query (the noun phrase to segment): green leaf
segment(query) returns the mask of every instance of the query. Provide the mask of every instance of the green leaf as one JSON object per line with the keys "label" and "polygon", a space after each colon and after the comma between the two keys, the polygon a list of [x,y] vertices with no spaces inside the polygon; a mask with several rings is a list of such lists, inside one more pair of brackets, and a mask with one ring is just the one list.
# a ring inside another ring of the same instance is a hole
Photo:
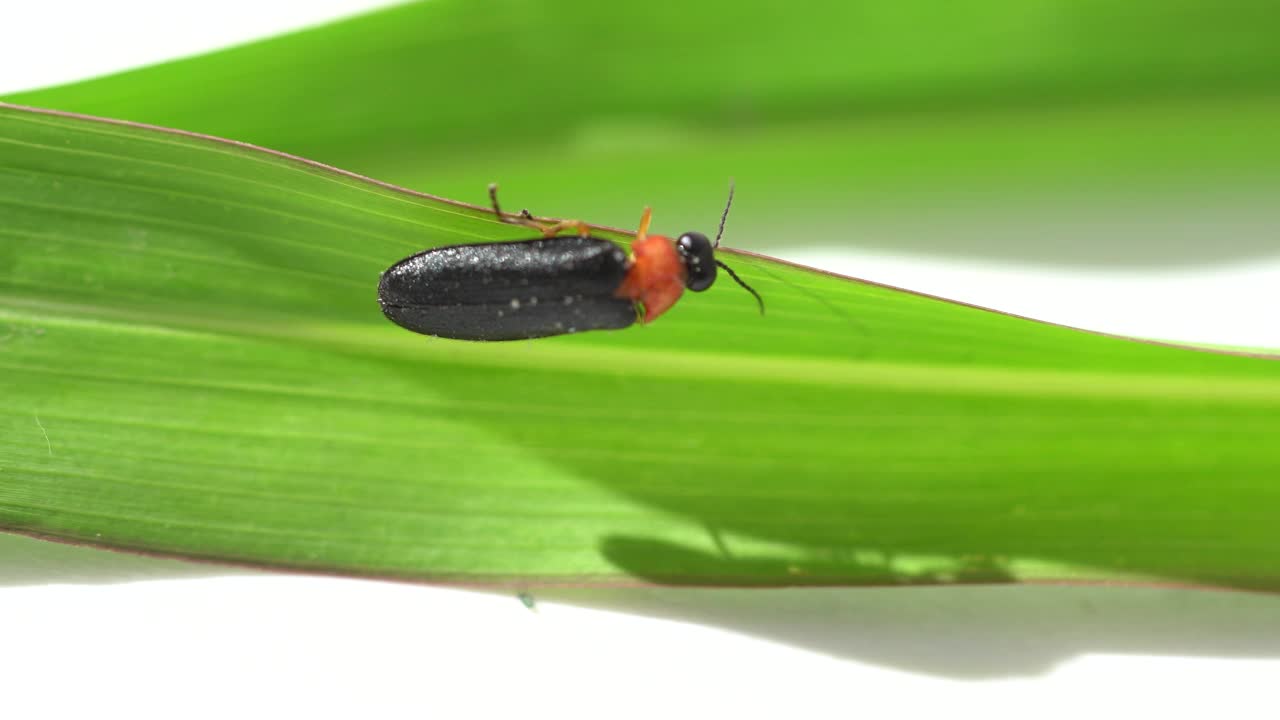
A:
{"label": "green leaf", "polygon": [[478,209],[420,195],[258,148],[166,130],[0,105],[0,456],[0,525],[10,530],[106,546],[288,567],[396,577],[530,582],[635,577],[675,582],[769,584],[923,582],[957,580],[1152,580],[1277,589],[1280,366],[1271,360],[1194,351],[1084,333],[741,255],[725,257],[767,298],[769,315],[760,318],[749,295],[728,283],[689,297],[651,326],[517,343],[475,344],[413,336],[382,319],[374,297],[379,271],[422,247],[522,236]]}
{"label": "green leaf", "polygon": [[[483,203],[485,184],[500,180],[512,201],[547,214],[588,215],[607,224],[631,227],[644,203],[673,228],[704,226],[715,221],[728,175],[736,177],[742,197],[729,236],[735,246],[758,249],[829,244],[1067,259],[1165,260],[1179,212],[1224,202],[1224,240],[1179,250],[1193,259],[1270,252],[1265,238],[1250,238],[1259,217],[1274,223],[1273,199],[1280,184],[1280,16],[1251,0],[1204,3],[1193,0],[974,0],[952,8],[928,0],[824,3],[819,13],[766,0],[724,0],[667,6],[646,0],[549,0],[532,5],[524,0],[433,0],[182,61],[7,98],[15,102],[199,131],[279,149],[411,187]],[[1054,220],[1120,217],[1113,235],[1092,227],[1065,242],[1046,241],[1042,226]],[[1028,231],[996,244],[973,218],[1027,217]],[[1157,220],[1131,220],[1155,195]],[[925,213],[938,220],[922,229],[909,221]]]}

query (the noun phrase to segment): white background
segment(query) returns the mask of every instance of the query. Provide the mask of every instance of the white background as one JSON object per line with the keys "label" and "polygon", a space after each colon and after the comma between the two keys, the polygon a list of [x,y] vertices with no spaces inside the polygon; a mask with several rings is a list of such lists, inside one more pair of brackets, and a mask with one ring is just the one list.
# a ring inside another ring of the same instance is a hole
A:
{"label": "white background", "polygon": [[[966,717],[1276,717],[1274,686],[1280,682],[1280,598],[1254,594],[1136,588],[1028,587],[746,591],[742,590],[586,589],[539,593],[532,611],[511,595],[388,583],[264,573],[116,554],[0,535],[0,700],[6,718],[134,715],[146,717],[653,717],[887,717],[944,715]],[[1280,261],[1146,272],[993,265],[865,252],[836,255],[814,251],[789,257],[871,279],[1090,329],[1192,341],[1280,348],[1272,283]],[[390,3],[365,0],[314,0],[297,4],[226,0],[197,15],[186,4],[122,0],[106,3],[48,1],[0,4],[0,93],[62,82],[206,50]],[[1137,307],[1126,300],[1141,286],[1148,301]]]}

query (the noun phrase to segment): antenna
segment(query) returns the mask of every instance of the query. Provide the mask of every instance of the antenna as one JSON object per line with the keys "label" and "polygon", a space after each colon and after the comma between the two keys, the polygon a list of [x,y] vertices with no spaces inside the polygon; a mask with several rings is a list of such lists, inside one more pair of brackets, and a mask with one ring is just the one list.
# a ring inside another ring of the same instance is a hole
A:
{"label": "antenna", "polygon": [[763,300],[758,292],[738,277],[738,276],[729,266],[717,259],[716,265],[725,270],[735,282],[745,289],[754,296],[759,306],[761,315],[765,315],[765,309]]}
{"label": "antenna", "polygon": [[[716,265],[725,270],[735,282],[752,294],[757,301],[761,314],[765,314],[764,302],[759,293],[746,283],[726,264],[716,259]],[[725,209],[722,215],[713,248],[718,248],[732,203],[734,194],[735,182],[731,178],[728,198]]]}
{"label": "antenna", "polygon": [[727,218],[733,199],[735,183],[731,178],[729,191],[728,200],[720,222],[718,231],[712,248],[718,248],[724,229]]}

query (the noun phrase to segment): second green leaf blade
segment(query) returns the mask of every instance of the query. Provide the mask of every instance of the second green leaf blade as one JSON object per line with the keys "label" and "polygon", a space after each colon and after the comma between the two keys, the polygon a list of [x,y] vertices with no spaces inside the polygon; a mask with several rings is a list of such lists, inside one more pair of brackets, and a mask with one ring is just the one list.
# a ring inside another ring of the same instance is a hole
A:
{"label": "second green leaf blade", "polygon": [[675,582],[777,584],[1023,579],[1151,579],[1259,588],[1280,586],[1276,431],[1280,368],[1273,361],[1195,352],[1091,335],[749,258],[733,263],[770,302],[767,319],[730,285],[686,298],[657,324],[625,331],[498,345],[430,340],[403,332],[382,319],[373,295],[380,270],[422,247],[522,236],[478,210],[426,198],[254,148],[148,128],[4,106],[0,124],[0,525],[13,530],[111,546],[264,564],[396,577],[532,582],[631,576]]}

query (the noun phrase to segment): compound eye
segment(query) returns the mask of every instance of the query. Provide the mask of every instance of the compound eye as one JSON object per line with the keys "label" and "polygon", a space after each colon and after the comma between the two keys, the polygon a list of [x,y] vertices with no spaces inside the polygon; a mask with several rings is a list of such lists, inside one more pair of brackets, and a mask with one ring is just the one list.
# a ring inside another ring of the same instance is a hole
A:
{"label": "compound eye", "polygon": [[705,290],[713,284],[716,276],[716,269],[713,246],[707,237],[700,233],[690,232],[681,235],[677,242],[677,247],[685,264],[687,276],[686,287],[690,290],[698,292]]}

